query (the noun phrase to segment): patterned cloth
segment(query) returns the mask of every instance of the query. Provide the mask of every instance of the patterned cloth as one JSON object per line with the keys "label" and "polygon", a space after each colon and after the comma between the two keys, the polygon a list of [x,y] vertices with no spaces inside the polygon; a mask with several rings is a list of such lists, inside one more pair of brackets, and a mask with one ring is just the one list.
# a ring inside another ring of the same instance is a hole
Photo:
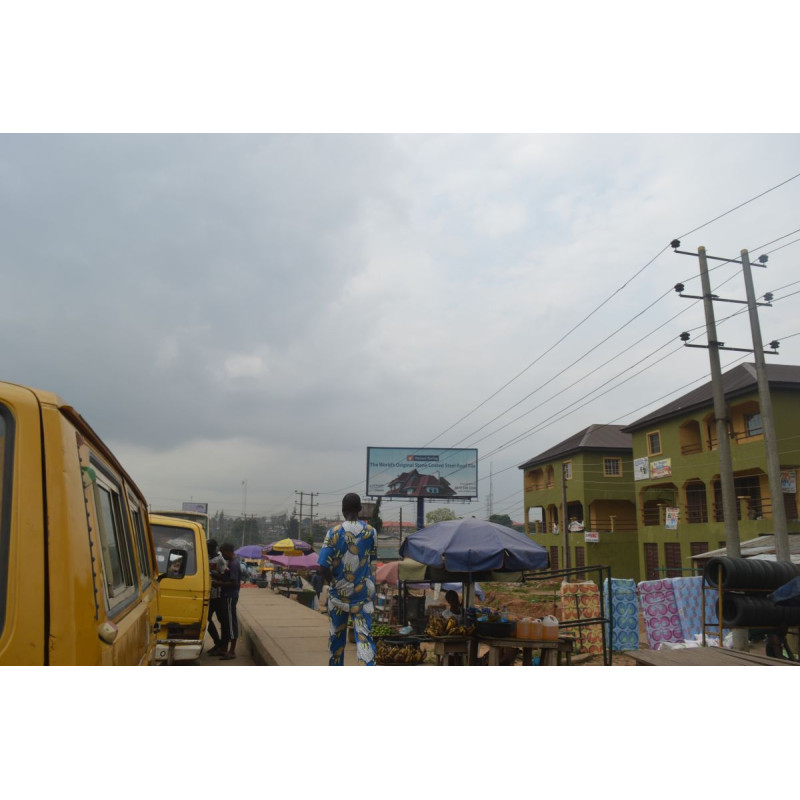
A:
{"label": "patterned cloth", "polygon": [[636,593],[636,582],[632,579],[625,579],[611,578],[611,586],[609,592],[609,582],[606,578],[603,583],[605,608],[605,616],[611,617],[612,625],[611,646],[613,651],[638,650],[640,645],[639,626],[639,606]]}
{"label": "patterned cloth", "polygon": [[651,649],[656,650],[662,642],[684,642],[683,630],[671,578],[642,582],[638,584],[639,599],[643,613],[648,642]]}
{"label": "patterned cloth", "polygon": [[375,665],[375,645],[371,635],[371,616],[374,610],[375,585],[370,570],[370,565],[377,555],[377,543],[375,529],[363,522],[347,521],[328,530],[318,558],[320,566],[330,568],[333,578],[328,597],[329,629],[329,666],[343,666],[348,616],[352,617],[356,641],[358,664]]}
{"label": "patterned cloth", "polygon": [[[599,589],[595,583],[591,581],[575,583],[562,582],[561,591],[562,622],[596,618],[601,617]],[[577,653],[603,653],[603,634],[601,623],[573,628],[562,628],[561,635],[575,636]]]}

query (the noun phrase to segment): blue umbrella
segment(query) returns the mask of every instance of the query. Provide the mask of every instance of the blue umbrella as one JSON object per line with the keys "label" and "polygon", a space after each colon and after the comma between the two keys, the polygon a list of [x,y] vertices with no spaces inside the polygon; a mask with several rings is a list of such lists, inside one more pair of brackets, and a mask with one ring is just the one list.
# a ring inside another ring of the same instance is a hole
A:
{"label": "blue umbrella", "polygon": [[546,569],[549,565],[547,550],[519,532],[505,526],[482,520],[468,518],[440,522],[409,535],[401,545],[399,551],[401,557],[410,558],[430,566],[439,567],[450,572],[475,573],[484,571],[507,572]]}
{"label": "blue umbrella", "polygon": [[794,607],[800,606],[800,576],[799,576],[784,584],[769,595],[769,597],[777,606]]}

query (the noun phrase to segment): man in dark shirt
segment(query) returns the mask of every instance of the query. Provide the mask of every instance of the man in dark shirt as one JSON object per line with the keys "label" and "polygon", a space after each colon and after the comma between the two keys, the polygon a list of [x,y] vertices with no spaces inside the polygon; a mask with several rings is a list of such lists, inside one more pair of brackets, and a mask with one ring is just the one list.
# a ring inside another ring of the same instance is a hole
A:
{"label": "man in dark shirt", "polygon": [[220,548],[220,552],[227,562],[228,566],[223,580],[221,584],[221,598],[223,605],[221,619],[221,660],[230,660],[235,658],[235,649],[238,636],[238,620],[236,610],[239,596],[241,577],[241,568],[240,563],[234,552],[234,545],[225,542]]}

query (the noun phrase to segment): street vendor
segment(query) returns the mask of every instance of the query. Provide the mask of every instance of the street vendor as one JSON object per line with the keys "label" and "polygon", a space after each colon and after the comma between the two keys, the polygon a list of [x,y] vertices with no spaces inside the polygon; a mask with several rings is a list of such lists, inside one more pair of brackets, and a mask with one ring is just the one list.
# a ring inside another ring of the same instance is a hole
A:
{"label": "street vendor", "polygon": [[322,574],[329,585],[328,607],[329,623],[329,666],[340,666],[344,664],[344,652],[346,643],[348,619],[352,619],[355,637],[358,663],[362,665],[374,665],[376,648],[371,633],[371,618],[374,611],[375,579],[377,552],[377,541],[375,529],[358,518],[362,507],[360,497],[353,493],[347,493],[342,500],[342,511],[345,521],[328,530],[318,558]]}
{"label": "street vendor", "polygon": [[445,599],[449,607],[442,612],[442,616],[445,620],[451,617],[461,618],[463,611],[461,601],[457,592],[451,589],[446,592]]}

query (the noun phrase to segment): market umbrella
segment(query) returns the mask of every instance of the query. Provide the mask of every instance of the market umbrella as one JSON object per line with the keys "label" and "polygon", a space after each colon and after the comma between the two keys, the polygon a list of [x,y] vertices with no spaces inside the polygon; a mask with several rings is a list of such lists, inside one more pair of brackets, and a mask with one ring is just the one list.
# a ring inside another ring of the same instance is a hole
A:
{"label": "market umbrella", "polygon": [[795,607],[800,606],[800,575],[781,586],[770,594],[769,597],[777,606],[790,607]]}
{"label": "market umbrella", "polygon": [[376,583],[386,583],[395,586],[402,580],[415,580],[424,581],[426,576],[426,566],[418,562],[411,559],[405,559],[402,561],[397,561],[389,562],[379,565],[376,571]]}
{"label": "market umbrella", "polygon": [[473,584],[478,572],[482,579],[494,579],[491,573],[512,573],[524,570],[539,570],[549,567],[549,558],[545,548],[535,543],[522,533],[498,524],[473,518],[443,521],[417,531],[406,538],[401,545],[399,551],[401,556],[412,558],[430,566],[429,576],[440,575],[443,582],[463,581],[465,588],[463,603],[465,607],[469,605],[467,589]]}
{"label": "market umbrella", "polygon": [[523,534],[505,526],[482,520],[468,518],[443,521],[417,531],[406,538],[400,546],[400,555],[434,567],[439,567],[450,573],[465,573],[472,574],[484,571],[513,572],[545,569],[550,565],[546,549]]}
{"label": "market umbrella", "polygon": [[264,557],[263,553],[269,545],[246,545],[235,550],[235,555],[241,558],[260,559]]}
{"label": "market umbrella", "polygon": [[318,553],[310,553],[296,556],[277,555],[267,554],[266,558],[271,562],[289,569],[319,569]]}
{"label": "market umbrella", "polygon": [[267,554],[272,555],[299,556],[313,552],[313,546],[306,542],[298,539],[286,538],[265,546]]}

